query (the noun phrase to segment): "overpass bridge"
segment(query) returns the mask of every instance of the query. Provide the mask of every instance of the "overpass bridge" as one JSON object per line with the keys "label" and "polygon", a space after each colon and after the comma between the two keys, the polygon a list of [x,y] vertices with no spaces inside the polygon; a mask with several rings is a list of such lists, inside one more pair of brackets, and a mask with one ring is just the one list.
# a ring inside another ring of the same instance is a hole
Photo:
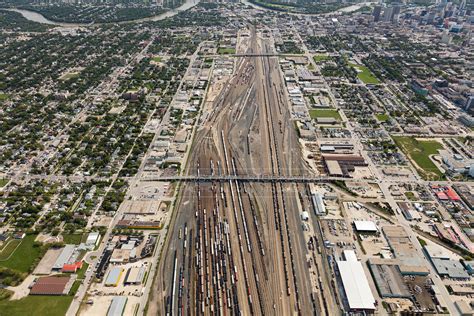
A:
{"label": "overpass bridge", "polygon": [[168,182],[178,181],[187,182],[196,182],[200,183],[205,182],[227,182],[231,181],[248,182],[273,183],[315,183],[328,182],[338,180],[351,180],[351,178],[343,177],[335,177],[295,176],[262,175],[249,176],[247,175],[238,175],[234,176],[230,175],[213,176],[209,175],[203,176],[194,176],[175,176],[153,177],[145,177],[140,179],[143,181],[148,181],[153,182],[157,181]]}

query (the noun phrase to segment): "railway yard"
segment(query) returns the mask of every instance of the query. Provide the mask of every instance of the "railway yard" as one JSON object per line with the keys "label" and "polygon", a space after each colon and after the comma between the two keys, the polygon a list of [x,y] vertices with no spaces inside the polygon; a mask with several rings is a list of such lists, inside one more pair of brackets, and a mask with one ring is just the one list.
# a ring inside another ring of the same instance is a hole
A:
{"label": "railway yard", "polygon": [[[303,185],[275,183],[271,184],[243,183],[231,180],[227,182],[185,184],[181,189],[178,211],[168,249],[160,267],[164,275],[171,276],[156,284],[165,293],[158,307],[162,312],[182,314],[203,312],[257,314],[290,314],[295,312],[310,313],[320,304],[313,295],[306,262],[296,258],[305,258],[306,246],[303,238],[298,210],[301,206],[299,191],[305,189]],[[208,103],[203,112],[210,112],[198,127],[186,173],[194,175],[210,175],[269,174],[290,175],[305,172],[304,163],[298,153],[296,132],[291,124],[277,57],[243,57],[235,59],[235,74],[219,93],[213,103]],[[247,52],[257,55],[272,53],[271,38],[253,29],[247,35],[241,36],[241,45],[246,46]]]}

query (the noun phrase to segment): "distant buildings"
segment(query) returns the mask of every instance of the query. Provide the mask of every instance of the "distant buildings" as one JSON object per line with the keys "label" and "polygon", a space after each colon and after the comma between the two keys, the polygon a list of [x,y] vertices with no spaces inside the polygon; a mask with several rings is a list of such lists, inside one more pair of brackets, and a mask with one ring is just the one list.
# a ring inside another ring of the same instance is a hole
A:
{"label": "distant buildings", "polygon": [[380,18],[382,10],[382,6],[380,5],[376,5],[374,8],[373,12],[372,14],[374,18],[374,22],[376,22],[380,21]]}
{"label": "distant buildings", "polygon": [[470,176],[474,177],[474,159],[466,159],[462,156],[458,154],[452,154],[445,150],[440,150],[439,152],[443,162],[443,166],[449,174],[461,174]]}
{"label": "distant buildings", "polygon": [[471,113],[469,112],[474,112],[474,95],[472,95],[467,98],[466,103],[464,109],[466,112]]}
{"label": "distant buildings", "polygon": [[386,22],[390,22],[392,21],[393,13],[393,7],[387,7],[384,11],[383,21]]}
{"label": "distant buildings", "polygon": [[420,82],[416,80],[412,80],[410,84],[411,89],[416,93],[423,96],[427,96],[429,92]]}

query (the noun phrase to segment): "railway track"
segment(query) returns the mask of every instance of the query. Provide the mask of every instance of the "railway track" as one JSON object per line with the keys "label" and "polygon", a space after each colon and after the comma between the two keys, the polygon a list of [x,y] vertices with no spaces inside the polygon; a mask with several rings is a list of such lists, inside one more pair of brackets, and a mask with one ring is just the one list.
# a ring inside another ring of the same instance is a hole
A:
{"label": "railway track", "polygon": [[[271,47],[262,40],[263,55],[254,58],[240,57],[237,63],[237,74],[230,82],[235,83],[235,87],[224,89],[215,101],[216,107],[196,137],[195,145],[192,149],[188,177],[219,179],[203,182],[190,182],[185,184],[171,247],[165,261],[165,271],[171,272],[164,275],[163,288],[163,312],[168,315],[284,315],[297,313],[303,315],[314,313],[314,308],[303,303],[299,281],[304,278],[295,262],[301,254],[295,251],[298,247],[290,231],[299,229],[293,215],[289,216],[288,209],[293,207],[296,195],[285,193],[285,184],[277,181],[266,183],[243,182],[238,178],[246,174],[264,171],[275,177],[291,175],[287,154],[283,152],[287,128],[281,123],[288,119],[288,111],[275,83],[275,72],[279,67],[277,58],[267,55]],[[252,44],[248,51],[258,52],[257,36],[254,29]],[[270,197],[260,193],[265,190],[271,192]]]}

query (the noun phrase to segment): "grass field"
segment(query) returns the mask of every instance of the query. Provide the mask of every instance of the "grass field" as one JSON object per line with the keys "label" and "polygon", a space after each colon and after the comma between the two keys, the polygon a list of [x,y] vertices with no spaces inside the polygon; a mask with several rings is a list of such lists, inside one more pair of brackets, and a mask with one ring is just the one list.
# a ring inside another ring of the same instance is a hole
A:
{"label": "grass field", "polygon": [[162,57],[158,56],[154,56],[156,57],[151,58],[152,61],[157,62],[157,63],[162,61]]}
{"label": "grass field", "polygon": [[23,238],[20,244],[13,253],[9,259],[4,261],[0,261],[0,265],[7,268],[21,272],[28,272],[33,263],[38,257],[40,254],[40,247],[33,247],[34,241],[37,235],[28,235]]}
{"label": "grass field", "polygon": [[314,61],[317,63],[330,59],[330,56],[322,54],[317,55],[313,56]]}
{"label": "grass field", "polygon": [[8,99],[8,95],[3,93],[0,93],[0,101],[3,101]]}
{"label": "grass field", "polygon": [[63,242],[66,244],[70,244],[79,245],[81,242],[83,238],[83,234],[63,234],[62,236],[63,238]]}
{"label": "grass field", "polygon": [[439,142],[432,140],[418,140],[413,137],[397,136],[393,136],[393,138],[398,147],[414,162],[419,173],[423,178],[428,180],[431,179],[443,179],[444,177],[442,173],[433,162],[430,158],[430,155],[438,154],[438,150],[444,148]]}
{"label": "grass field", "polygon": [[84,279],[85,274],[89,266],[89,264],[85,262],[83,262],[83,266],[82,267],[77,273],[77,279]]}
{"label": "grass field", "polygon": [[340,121],[341,119],[341,117],[338,111],[333,109],[311,109],[313,110],[309,110],[310,117],[313,119],[316,118],[326,118],[330,117],[335,118],[335,119]]}
{"label": "grass field", "polygon": [[10,239],[3,247],[1,250],[0,255],[0,261],[3,261],[7,259],[13,252],[21,242],[21,240],[15,239]]}
{"label": "grass field", "polygon": [[76,280],[71,287],[71,288],[68,294],[73,296],[76,295],[77,292],[81,284],[81,281],[77,280]]}
{"label": "grass field", "polygon": [[350,64],[350,65],[358,70],[358,74],[357,75],[360,80],[366,84],[377,84],[381,82],[371,73],[371,72],[367,67],[362,65]]}
{"label": "grass field", "polygon": [[236,50],[235,48],[229,48],[219,47],[218,50],[218,54],[235,54]]}
{"label": "grass field", "polygon": [[376,116],[377,120],[381,121],[379,122],[384,122],[388,120],[391,117],[387,114],[377,114]]}
{"label": "grass field", "polygon": [[10,301],[6,300],[0,301],[0,316],[15,315],[24,315],[47,316],[61,316],[65,315],[68,308],[72,301],[73,296],[28,296],[22,299]]}
{"label": "grass field", "polygon": [[66,81],[74,78],[78,78],[79,77],[79,73],[75,72],[71,73],[68,73],[60,77],[60,80]]}

